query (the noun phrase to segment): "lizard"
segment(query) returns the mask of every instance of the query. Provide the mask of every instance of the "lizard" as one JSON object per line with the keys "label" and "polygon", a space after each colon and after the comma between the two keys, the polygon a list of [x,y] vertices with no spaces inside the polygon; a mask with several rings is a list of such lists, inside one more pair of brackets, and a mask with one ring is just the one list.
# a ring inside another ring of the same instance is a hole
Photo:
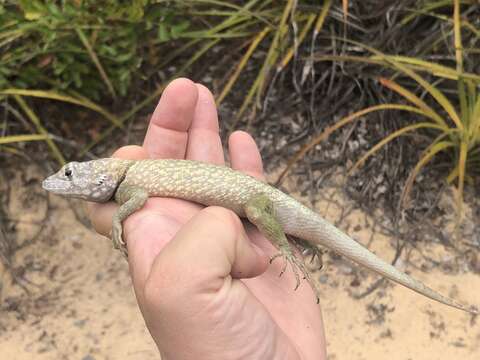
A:
{"label": "lizard", "polygon": [[256,226],[279,251],[270,261],[280,256],[285,260],[281,274],[286,270],[287,264],[291,265],[297,281],[296,289],[300,283],[298,272],[300,270],[318,296],[318,290],[311,280],[304,264],[294,253],[287,236],[298,239],[316,249],[320,246],[324,246],[369,269],[391,280],[440,303],[474,314],[479,312],[474,308],[468,307],[442,295],[383,260],[333,225],[311,209],[280,190],[253,177],[228,167],[190,160],[164,159],[130,160],[111,158],[103,158],[82,162],[70,162],[63,166],[60,170],[43,181],[42,186],[47,191],[67,197],[72,197],[100,203],[114,200],[120,205],[113,217],[111,235],[114,247],[123,251],[127,256],[126,247],[122,234],[122,223],[129,215],[142,208],[148,198],[153,196],[178,198],[191,201],[208,206],[215,205],[224,207],[233,211],[239,216],[247,219]]}

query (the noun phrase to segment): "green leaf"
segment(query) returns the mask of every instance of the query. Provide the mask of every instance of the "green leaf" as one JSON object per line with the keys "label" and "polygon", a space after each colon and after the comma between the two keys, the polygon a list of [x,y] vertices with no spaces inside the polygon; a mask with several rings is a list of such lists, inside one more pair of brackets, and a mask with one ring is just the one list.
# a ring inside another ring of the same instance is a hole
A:
{"label": "green leaf", "polygon": [[24,14],[25,19],[31,21],[39,19],[47,13],[47,9],[45,5],[43,5],[40,1],[36,0],[19,0],[19,4]]}
{"label": "green leaf", "polygon": [[157,37],[160,42],[165,42],[169,40],[170,39],[169,32],[166,25],[164,23],[160,23],[158,28],[157,35]]}
{"label": "green leaf", "polygon": [[190,22],[186,20],[185,20],[171,27],[171,34],[173,38],[178,38],[183,32],[189,28],[190,24]]}
{"label": "green leaf", "polygon": [[46,6],[50,14],[60,20],[64,20],[63,19],[62,13],[56,4],[52,3],[47,3]]}

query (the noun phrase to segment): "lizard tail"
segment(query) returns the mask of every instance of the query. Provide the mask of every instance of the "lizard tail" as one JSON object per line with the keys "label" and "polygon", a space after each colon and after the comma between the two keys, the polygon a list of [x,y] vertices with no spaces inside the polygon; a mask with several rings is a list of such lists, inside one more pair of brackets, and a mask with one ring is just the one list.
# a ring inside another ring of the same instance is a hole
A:
{"label": "lizard tail", "polygon": [[[300,216],[295,218],[296,223],[293,229],[285,229],[287,233],[304,239],[315,245],[322,245],[348,258],[354,262],[364,266],[389,279],[434,300],[449,306],[474,314],[478,314],[477,310],[466,306],[442,295],[415,279],[402,272],[390,264],[385,262],[360,244],[328,222],[319,215],[307,208],[310,213],[309,216]],[[292,222],[286,227],[292,227]]]}

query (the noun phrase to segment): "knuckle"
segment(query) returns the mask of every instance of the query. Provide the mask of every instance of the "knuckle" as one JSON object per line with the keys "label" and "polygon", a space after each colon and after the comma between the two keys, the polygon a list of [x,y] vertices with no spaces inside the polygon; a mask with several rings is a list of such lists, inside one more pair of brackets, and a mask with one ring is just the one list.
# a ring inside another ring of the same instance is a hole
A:
{"label": "knuckle", "polygon": [[216,221],[218,226],[229,228],[234,228],[235,230],[239,229],[242,225],[241,221],[237,214],[231,210],[218,206],[210,206],[202,210],[202,215],[207,216]]}

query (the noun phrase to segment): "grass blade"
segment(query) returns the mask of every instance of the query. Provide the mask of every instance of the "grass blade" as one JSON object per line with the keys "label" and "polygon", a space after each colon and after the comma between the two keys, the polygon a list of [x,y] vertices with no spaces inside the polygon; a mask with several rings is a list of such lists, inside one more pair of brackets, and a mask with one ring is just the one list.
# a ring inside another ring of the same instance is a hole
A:
{"label": "grass blade", "polygon": [[[415,9],[411,9],[412,13],[404,18],[400,24],[405,25],[419,15],[423,15],[428,14],[426,15],[434,14],[434,10],[444,7],[448,6],[450,7],[452,3],[452,0],[436,0],[438,1],[425,2],[425,5],[419,10]],[[466,1],[464,0],[461,2],[466,3],[473,3],[473,1]]]}
{"label": "grass blade", "polygon": [[315,15],[311,14],[307,19],[307,21],[300,34],[298,38],[292,47],[290,47],[286,54],[277,66],[276,72],[280,72],[286,67],[293,57],[293,56],[297,51],[298,47],[301,45],[307,34],[310,30],[312,26],[315,19]]}
{"label": "grass blade", "polygon": [[26,103],[22,97],[18,95],[13,95],[14,98],[25,113],[36,127],[39,133],[46,136],[45,140],[47,144],[50,148],[54,157],[56,158],[60,165],[65,164],[65,160],[62,154],[52,139],[48,136],[48,132],[46,130],[42,125],[40,120],[32,110]]}
{"label": "grass blade", "polygon": [[259,73],[259,83],[257,87],[257,101],[259,101],[260,97],[264,90],[267,77],[270,72],[271,67],[274,65],[279,55],[279,42],[283,39],[283,35],[286,31],[287,27],[286,23],[289,16],[293,10],[295,5],[296,1],[292,0],[287,0],[286,4],[283,11],[274,36],[271,44],[267,53],[265,60]]}
{"label": "grass blade", "polygon": [[322,7],[317,20],[315,24],[313,35],[313,39],[315,39],[322,28],[327,15],[330,9],[332,0],[325,0]]}
{"label": "grass blade", "polygon": [[396,61],[392,61],[393,66],[399,70],[403,72],[412,78],[428,92],[443,108],[447,112],[454,123],[460,130],[463,130],[464,126],[452,103],[447,99],[443,93],[442,93],[436,88],[425,80],[419,75],[412,70],[407,67],[402,65]]}
{"label": "grass blade", "polygon": [[46,140],[50,138],[48,134],[26,134],[24,135],[16,135],[10,136],[0,137],[0,145],[11,143],[24,142],[37,141]]}
{"label": "grass blade", "polygon": [[[473,144],[476,144],[480,142],[480,96],[477,96],[475,100],[476,100],[470,117],[470,131],[468,135],[469,137],[469,142]],[[473,98],[472,101],[473,103]]]}
{"label": "grass blade", "polygon": [[259,0],[252,1],[248,6],[240,6],[227,1],[213,0],[195,0],[191,1],[188,1],[194,4],[201,3],[205,3],[210,5],[214,5],[222,7],[226,7],[235,10],[234,15],[241,15],[253,18],[255,18],[261,22],[265,23],[268,26],[274,26],[268,20],[267,18],[263,17],[256,11],[252,11],[248,10]]}
{"label": "grass blade", "polygon": [[263,31],[256,35],[249,47],[241,59],[234,72],[224,87],[222,91],[216,100],[217,105],[219,105],[227,95],[230,91],[242,71],[255,50],[264,38],[271,30],[268,26]]}
{"label": "grass blade", "polygon": [[[120,117],[118,120],[121,125],[130,118],[147,105],[154,101],[158,99],[162,93],[167,83],[180,76],[184,74],[185,70],[189,67],[200,58],[212,47],[217,43],[218,43],[219,39],[215,39],[208,42],[198,51],[191,57],[189,61],[182,66],[172,77],[163,84],[157,87],[157,89],[150,95],[134,107],[129,111]],[[78,155],[81,158],[95,146],[109,135],[116,127],[112,125],[102,132],[99,136],[84,147],[80,151]]]}
{"label": "grass blade", "polygon": [[413,79],[428,92],[449,115],[454,124],[462,131],[464,130],[464,126],[452,103],[447,99],[445,95],[415,72],[395,59],[395,56],[388,56],[376,49],[354,40],[346,39],[341,39],[349,43],[350,43],[366,49],[392,65],[396,69],[402,72]]}
{"label": "grass blade", "polygon": [[346,125],[355,121],[367,114],[372,112],[384,110],[401,110],[423,114],[422,110],[408,105],[389,103],[369,107],[356,112],[349,115],[336,122],[336,123],[326,128],[323,132],[318,135],[309,143],[305,145],[294,155],[289,160],[286,167],[277,179],[276,184],[280,184],[296,162],[300,159],[305,156],[306,153],[321,142],[326,139],[335,131]]}
{"label": "grass blade", "polygon": [[86,49],[91,59],[98,71],[107,88],[114,99],[117,99],[116,94],[113,86],[110,80],[99,59],[96,54],[87,38],[81,29],[75,26],[75,30],[80,40]]}
{"label": "grass blade", "polygon": [[122,128],[123,126],[117,117],[93,102],[85,98],[79,97],[76,98],[71,96],[61,94],[54,91],[34,90],[29,90],[13,88],[8,88],[10,89],[0,90],[0,95],[13,95],[35,97],[48,99],[61,101],[81,106],[89,109],[99,113],[109,120],[111,123],[117,127]]}
{"label": "grass blade", "polygon": [[442,130],[444,129],[441,126],[433,124],[429,122],[423,122],[404,127],[390,134],[384,138],[376,144],[363,155],[348,171],[348,175],[350,175],[360,167],[364,164],[367,159],[374,154],[384,146],[393,140],[403,135],[408,132],[422,128],[428,128]]}
{"label": "grass blade", "polygon": [[[413,70],[427,72],[437,77],[453,80],[458,80],[459,76],[457,70],[434,62],[403,56],[395,56],[394,60],[403,64]],[[381,57],[375,55],[368,57],[349,55],[317,55],[312,58],[316,61],[352,61],[370,64],[382,65],[392,67],[392,65],[390,64]],[[465,72],[460,75],[465,79],[471,80],[477,83],[480,83],[480,75],[475,74],[473,73]],[[388,58],[392,56],[386,55],[384,56]]]}
{"label": "grass blade", "polygon": [[[466,79],[470,79],[477,82],[480,82],[480,75],[473,73],[464,73],[463,70],[460,74],[456,69],[433,62],[406,56],[401,56],[395,55],[394,57],[387,55],[385,57],[391,58],[395,61],[401,62],[402,64],[415,66],[411,69],[416,69],[428,72],[435,76],[449,79],[454,80],[458,80],[460,75],[461,76]],[[370,57],[374,59],[380,59],[376,56]]]}
{"label": "grass blade", "polygon": [[[456,67],[458,74],[462,75],[463,71],[463,54],[461,34],[460,9],[460,4],[459,0],[453,0],[454,8],[453,20],[454,28],[454,37],[455,51]],[[469,113],[465,84],[463,78],[460,77],[457,84],[458,86],[458,94],[460,102],[460,109],[463,120],[468,120],[468,111]],[[466,125],[468,128],[468,122]]]}
{"label": "grass blade", "polygon": [[405,207],[407,198],[411,190],[412,185],[418,174],[428,162],[432,160],[435,155],[447,149],[455,146],[454,142],[448,141],[439,141],[447,134],[443,134],[435,140],[431,145],[427,147],[423,153],[420,159],[410,174],[406,182],[399,201],[400,207]]}
{"label": "grass blade", "polygon": [[468,145],[466,142],[462,141],[460,145],[460,148],[458,164],[458,189],[457,200],[458,220],[462,220],[463,200],[463,194],[465,178],[467,157]]}
{"label": "grass blade", "polygon": [[378,79],[382,85],[396,92],[415,105],[419,108],[423,110],[425,116],[430,118],[436,122],[436,123],[444,128],[448,128],[447,124],[444,122],[443,118],[439,115],[429,106],[421,99],[412,92],[403,87],[394,81],[389,79],[383,78]]}

